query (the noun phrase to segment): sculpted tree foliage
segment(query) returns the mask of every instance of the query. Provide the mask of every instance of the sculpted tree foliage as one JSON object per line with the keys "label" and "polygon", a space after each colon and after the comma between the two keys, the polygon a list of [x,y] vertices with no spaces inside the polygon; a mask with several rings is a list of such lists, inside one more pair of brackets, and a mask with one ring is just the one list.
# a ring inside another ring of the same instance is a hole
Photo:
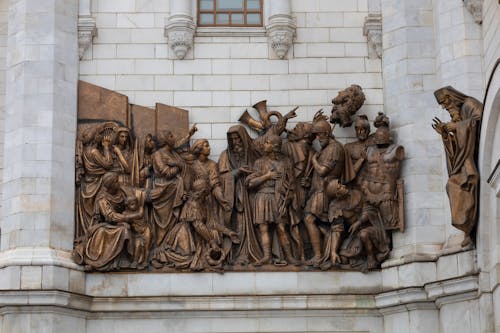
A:
{"label": "sculpted tree foliage", "polygon": [[[404,227],[403,183],[399,176],[405,149],[393,143],[388,118],[380,113],[374,121],[376,132],[370,135],[370,123],[366,115],[354,116],[365,100],[361,87],[353,85],[339,93],[334,100],[335,107],[330,118],[319,111],[311,121],[299,122],[287,129],[288,121],[297,116],[296,108],[283,115],[277,111],[268,111],[266,101],[258,102],[239,119],[258,134],[252,138],[243,125],[234,125],[227,130],[227,147],[220,155],[218,162],[212,160],[210,142],[206,139],[190,140],[197,127],[183,131],[150,121],[154,110],[135,106],[132,117],[121,114],[120,119],[137,119],[130,124],[94,117],[79,124],[76,160],[76,228],[74,258],[88,270],[207,271],[246,270],[250,271],[356,269],[365,271],[378,268],[391,250],[391,232]],[[335,124],[347,127],[354,123],[357,140],[344,145],[334,137]],[[436,124],[437,128],[449,139],[461,131],[456,127]],[[165,116],[153,119],[176,119]],[[249,112],[257,112],[255,119]]]}

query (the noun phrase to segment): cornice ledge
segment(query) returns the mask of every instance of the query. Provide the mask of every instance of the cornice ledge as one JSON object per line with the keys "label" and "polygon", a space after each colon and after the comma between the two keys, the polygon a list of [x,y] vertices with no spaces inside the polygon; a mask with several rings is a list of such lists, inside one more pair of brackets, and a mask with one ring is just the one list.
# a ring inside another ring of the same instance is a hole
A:
{"label": "cornice ledge", "polygon": [[446,304],[470,300],[478,297],[479,289],[479,275],[473,275],[469,276],[431,283],[425,285],[425,290],[430,300],[435,301],[437,306],[440,307],[445,304]]}

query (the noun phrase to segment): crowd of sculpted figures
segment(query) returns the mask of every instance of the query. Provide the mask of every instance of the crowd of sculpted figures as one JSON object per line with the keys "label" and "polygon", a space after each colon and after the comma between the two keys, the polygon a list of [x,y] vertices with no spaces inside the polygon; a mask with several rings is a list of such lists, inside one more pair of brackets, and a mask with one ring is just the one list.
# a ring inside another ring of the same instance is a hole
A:
{"label": "crowd of sculpted figures", "polygon": [[[74,259],[88,270],[108,271],[123,269],[174,271],[272,270],[348,269],[367,270],[378,268],[391,250],[391,230],[403,230],[403,183],[399,176],[405,149],[393,142],[387,116],[380,112],[373,122],[374,132],[366,115],[355,115],[365,100],[361,87],[354,85],[342,91],[333,101],[334,107],[329,117],[319,111],[310,122],[298,122],[293,127],[287,122],[296,116],[295,109],[284,115],[275,111],[268,111],[265,101],[255,104],[260,119],[254,119],[246,111],[239,120],[247,126],[233,125],[227,132],[227,145],[217,162],[210,159],[211,149],[207,139],[190,140],[197,129],[194,125],[185,137],[176,137],[170,130],[135,139],[133,129],[121,126],[116,122],[104,122],[86,126],[78,135],[76,163],[76,229]],[[343,145],[334,136],[335,125],[346,127],[354,124],[357,141]]]}

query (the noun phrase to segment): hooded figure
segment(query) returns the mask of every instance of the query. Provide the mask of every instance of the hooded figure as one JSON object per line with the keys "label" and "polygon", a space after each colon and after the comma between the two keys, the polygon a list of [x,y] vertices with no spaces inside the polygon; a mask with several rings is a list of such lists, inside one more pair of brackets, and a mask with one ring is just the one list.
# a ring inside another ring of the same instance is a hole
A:
{"label": "hooded figure", "polygon": [[227,131],[228,148],[222,152],[218,163],[222,187],[224,191],[224,196],[229,202],[232,207],[231,211],[227,212],[224,219],[226,227],[236,231],[240,240],[240,244],[236,246],[233,256],[233,262],[237,265],[246,265],[250,263],[256,262],[262,258],[262,251],[256,237],[253,222],[253,215],[251,210],[249,194],[245,185],[245,177],[252,172],[250,169],[259,155],[252,141],[245,128],[240,125],[234,125]]}
{"label": "hooded figure", "polygon": [[436,117],[432,126],[441,136],[444,144],[449,178],[446,187],[451,210],[452,225],[466,234],[462,246],[469,245],[472,241],[470,234],[473,230],[477,222],[478,202],[477,198],[478,190],[479,175],[476,164],[477,145],[481,119],[483,111],[483,105],[475,98],[467,96],[448,85],[434,92],[435,96],[439,104],[449,112],[451,119],[449,123],[444,123]]}

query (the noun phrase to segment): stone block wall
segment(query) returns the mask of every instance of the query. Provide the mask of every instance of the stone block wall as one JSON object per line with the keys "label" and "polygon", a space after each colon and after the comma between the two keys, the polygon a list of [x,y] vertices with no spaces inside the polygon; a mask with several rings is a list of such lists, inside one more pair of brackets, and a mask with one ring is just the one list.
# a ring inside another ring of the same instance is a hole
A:
{"label": "stone block wall", "polygon": [[[255,35],[235,33],[230,36],[211,36],[209,32],[204,32],[203,36],[195,36],[193,49],[189,51],[185,60],[173,60],[163,30],[169,15],[169,1],[95,1],[92,11],[97,23],[98,35],[80,63],[80,79],[126,94],[130,102],[151,107],[156,102],[173,105],[190,110],[190,123],[197,123],[199,131],[194,138],[208,138],[212,147],[212,158],[217,159],[218,155],[226,146],[226,130],[235,123],[246,108],[263,99],[267,99],[270,108],[286,112],[296,106],[300,106],[294,121],[311,120],[315,112],[321,108],[329,115],[332,98],[342,89],[354,83],[360,84],[364,89],[367,99],[361,113],[367,113],[371,120],[383,107],[381,64],[380,59],[369,59],[366,38],[363,34],[363,23],[368,10],[366,0],[351,0],[339,2],[323,1],[292,1],[292,16],[296,17],[297,31],[293,46],[285,60],[278,60],[269,46],[264,29]],[[354,130],[337,128],[336,135],[343,139],[354,136]]]}
{"label": "stone block wall", "polygon": [[[7,44],[8,22],[8,2],[3,0],[0,4],[0,196],[1,194],[1,187],[3,171],[3,160],[4,124],[5,100],[6,57],[7,53]],[[0,242],[1,244],[1,237]],[[0,199],[1,202],[1,196]],[[1,211],[1,205],[0,208]]]}
{"label": "stone block wall", "polygon": [[482,25],[474,21],[474,16],[465,8],[463,0],[440,0],[435,2],[435,8],[434,12],[436,25],[437,65],[437,72],[440,86],[451,85],[457,89],[466,93],[480,100],[484,98],[485,81],[483,71],[482,56],[483,58],[483,46]]}
{"label": "stone block wall", "polygon": [[500,8],[497,0],[485,0],[483,3],[483,24],[482,22],[483,32],[482,34],[483,42],[485,81],[489,78],[492,73],[493,67],[498,58],[500,58],[500,40],[498,36],[500,33]]}

